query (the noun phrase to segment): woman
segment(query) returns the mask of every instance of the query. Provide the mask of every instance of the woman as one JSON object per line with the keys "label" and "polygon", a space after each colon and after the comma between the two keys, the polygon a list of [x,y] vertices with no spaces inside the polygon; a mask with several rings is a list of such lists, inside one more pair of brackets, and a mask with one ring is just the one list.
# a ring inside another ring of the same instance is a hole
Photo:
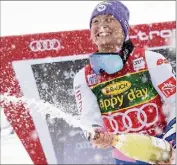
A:
{"label": "woman", "polygon": [[[175,77],[172,72],[172,68],[166,59],[160,54],[140,48],[135,48],[129,39],[128,35],[129,25],[129,10],[121,2],[113,0],[101,3],[97,5],[91,15],[90,24],[91,40],[97,45],[98,51],[89,56],[90,63],[78,72],[74,80],[74,90],[78,109],[81,113],[81,121],[85,128],[85,132],[87,137],[93,145],[99,148],[106,148],[110,147],[113,138],[113,134],[119,134],[131,132],[138,133],[140,132],[151,136],[162,137],[171,142],[175,149],[176,139],[175,125],[176,121],[175,114],[175,104],[176,82]],[[113,154],[117,164],[148,164],[148,163],[132,159],[126,156],[115,148]],[[88,129],[91,124],[95,131],[98,131],[102,133],[98,139],[91,138],[91,134]],[[169,113],[168,115],[163,113],[163,105],[170,105]],[[158,60],[162,61],[160,64]]]}

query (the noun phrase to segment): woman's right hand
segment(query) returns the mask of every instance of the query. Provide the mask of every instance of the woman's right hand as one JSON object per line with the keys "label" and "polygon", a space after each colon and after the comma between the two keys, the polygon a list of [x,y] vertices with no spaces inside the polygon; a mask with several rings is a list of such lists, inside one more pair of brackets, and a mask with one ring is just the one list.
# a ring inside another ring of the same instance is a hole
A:
{"label": "woman's right hand", "polygon": [[92,143],[93,147],[104,149],[106,149],[112,146],[113,136],[111,133],[105,132],[96,132],[95,135],[96,136],[89,141]]}

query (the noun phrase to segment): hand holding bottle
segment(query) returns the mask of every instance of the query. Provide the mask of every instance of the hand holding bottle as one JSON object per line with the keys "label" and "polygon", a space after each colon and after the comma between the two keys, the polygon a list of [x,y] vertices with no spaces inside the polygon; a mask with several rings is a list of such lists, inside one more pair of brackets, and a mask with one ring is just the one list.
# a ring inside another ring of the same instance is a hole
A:
{"label": "hand holding bottle", "polygon": [[165,140],[150,136],[141,134],[130,133],[118,135],[112,135],[109,133],[105,132],[101,133],[97,131],[95,134],[94,138],[91,139],[91,143],[97,147],[100,148],[107,148],[111,146],[113,146],[123,153],[127,156],[136,160],[144,161],[145,162],[152,163],[169,162],[172,155],[172,149],[170,144],[166,141]]}
{"label": "hand holding bottle", "polygon": [[105,149],[106,149],[112,146],[113,137],[114,137],[113,135],[107,132],[101,133],[97,131],[95,134],[94,138],[90,140],[90,141],[94,147]]}

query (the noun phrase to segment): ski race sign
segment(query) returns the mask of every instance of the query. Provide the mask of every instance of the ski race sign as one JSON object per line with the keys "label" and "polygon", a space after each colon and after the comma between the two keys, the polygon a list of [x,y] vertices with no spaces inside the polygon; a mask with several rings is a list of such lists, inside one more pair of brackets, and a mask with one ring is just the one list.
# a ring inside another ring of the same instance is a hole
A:
{"label": "ski race sign", "polygon": [[[82,67],[88,63],[88,55],[96,51],[96,46],[91,42],[89,30],[79,30],[77,31],[54,32],[48,33],[1,37],[1,48],[0,50],[1,56],[0,86],[2,99],[1,104],[8,119],[14,130],[17,134],[32,160],[35,164],[69,164],[73,163],[78,164],[85,162],[88,164],[104,163],[111,164],[112,162],[110,150],[103,150],[93,149],[89,142],[85,138],[80,128],[70,126],[70,117],[76,118],[80,113],[76,108],[75,101],[72,89],[72,82],[75,75]],[[129,35],[135,46],[143,47],[160,53],[164,55],[175,70],[176,64],[176,56],[175,42],[176,22],[161,22],[163,23],[146,24],[131,26]],[[112,91],[110,87],[106,87],[103,92],[111,93],[116,92],[121,92],[121,90]],[[135,67],[143,67],[138,63]],[[125,85],[125,81],[120,85]],[[136,63],[141,61],[133,61]],[[161,63],[166,62],[161,60]],[[100,159],[99,155],[103,157]]]}

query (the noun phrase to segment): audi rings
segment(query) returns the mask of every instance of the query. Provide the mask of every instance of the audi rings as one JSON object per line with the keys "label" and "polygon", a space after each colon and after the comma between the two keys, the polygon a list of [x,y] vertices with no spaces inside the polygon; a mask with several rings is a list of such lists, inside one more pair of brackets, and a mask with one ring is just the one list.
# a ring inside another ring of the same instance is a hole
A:
{"label": "audi rings", "polygon": [[47,39],[45,40],[36,40],[31,42],[29,46],[32,51],[35,52],[41,51],[52,50],[57,50],[61,49],[61,45],[59,40],[55,39]]}
{"label": "audi rings", "polygon": [[[149,127],[155,124],[158,120],[158,108],[156,104],[153,103],[143,104],[140,108],[137,108],[129,109],[123,113],[122,112],[118,112],[110,116],[103,116],[103,120],[105,119],[109,121],[109,125],[110,124],[114,134],[129,133],[127,132],[134,131],[140,131],[145,127]],[[149,106],[153,107],[152,108],[151,110],[154,112],[155,109],[155,116],[154,120],[148,123],[148,117],[144,109]],[[133,121],[135,118],[133,118],[133,120],[128,115],[132,112],[137,112],[136,121],[140,123],[141,125],[139,126],[134,128],[133,125]],[[119,129],[118,121],[114,118],[119,116],[122,116],[122,122],[125,129],[123,130],[125,131],[120,131],[120,127]],[[142,115],[142,119],[141,117]]]}

